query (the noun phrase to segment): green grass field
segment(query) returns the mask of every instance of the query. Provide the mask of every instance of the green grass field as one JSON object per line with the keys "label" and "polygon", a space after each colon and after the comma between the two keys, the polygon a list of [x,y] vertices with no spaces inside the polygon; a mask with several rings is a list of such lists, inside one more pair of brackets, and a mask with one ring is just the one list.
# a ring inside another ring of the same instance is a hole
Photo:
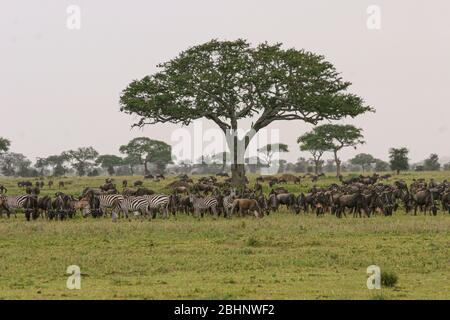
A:
{"label": "green grass field", "polygon": [[[7,299],[29,298],[36,299],[319,299],[450,299],[450,215],[440,211],[437,217],[406,215],[400,210],[394,216],[357,219],[349,217],[340,220],[328,215],[322,218],[304,214],[296,215],[281,211],[259,220],[252,217],[214,220],[209,217],[199,220],[182,214],[167,221],[159,219],[148,221],[137,220],[113,222],[109,218],[91,219],[76,218],[70,221],[39,221],[26,222],[24,217],[0,219],[0,298]],[[398,276],[396,287],[368,291],[366,268],[373,264]],[[81,290],[67,290],[65,269],[72,264],[80,266],[82,274]],[[69,178],[72,182],[64,192],[79,194],[84,186],[99,186],[105,178]],[[400,176],[408,182],[415,177],[435,178],[439,181],[450,178],[449,173],[437,172],[433,173],[407,173]],[[11,195],[20,193],[14,179],[0,179],[0,183],[7,186]],[[301,186],[289,185],[289,189],[296,192],[307,189],[311,182],[304,182]],[[157,184],[146,182],[146,186],[161,191],[170,180]],[[332,183],[336,178],[326,176],[317,185]],[[57,189],[42,191],[51,194]],[[115,178],[119,185],[122,178]]]}

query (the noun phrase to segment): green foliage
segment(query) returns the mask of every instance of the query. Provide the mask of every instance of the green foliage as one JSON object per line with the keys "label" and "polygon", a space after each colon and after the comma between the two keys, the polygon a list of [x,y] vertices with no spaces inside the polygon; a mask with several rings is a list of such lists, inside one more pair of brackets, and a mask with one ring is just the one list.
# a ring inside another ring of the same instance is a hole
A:
{"label": "green foliage", "polygon": [[172,161],[171,154],[171,146],[166,143],[162,141],[155,140],[145,137],[140,137],[132,139],[127,145],[122,145],[119,150],[122,153],[127,155],[126,161],[139,160],[139,163],[144,165],[146,174],[148,173],[147,163],[152,163],[156,164],[159,170],[163,171],[169,162],[170,163]]}
{"label": "green foliage", "polygon": [[364,153],[361,153],[357,155],[354,158],[350,159],[350,163],[354,165],[358,165],[362,167],[363,173],[367,167],[376,162],[376,160],[372,155]]}
{"label": "green foliage", "polygon": [[313,130],[312,132],[308,132],[298,138],[296,142],[300,144],[300,150],[305,151],[309,151],[312,156],[312,161],[315,166],[315,172],[316,174],[321,170],[319,170],[323,163],[321,159],[324,153],[325,152],[331,150],[332,146],[327,140],[326,137]]}
{"label": "green foliage", "polygon": [[380,159],[375,159],[375,166],[374,170],[377,172],[384,172],[389,170],[390,169],[390,165],[387,162]]}
{"label": "green foliage", "polygon": [[0,155],[0,168],[3,175],[8,176],[21,176],[25,177],[30,176],[35,176],[36,174],[30,167],[31,161],[26,158],[23,154],[10,152],[8,153],[4,153]]}
{"label": "green foliage", "polygon": [[408,156],[409,151],[407,148],[403,147],[401,148],[391,148],[389,151],[390,165],[391,169],[397,171],[397,174],[398,173],[403,170],[407,170],[409,169]]}
{"label": "green foliage", "polygon": [[425,171],[439,171],[441,166],[439,162],[439,158],[437,154],[431,154],[429,158],[424,161],[424,165],[423,166]]}
{"label": "green foliage", "polygon": [[121,157],[114,155],[100,155],[96,160],[96,164],[101,166],[102,168],[107,169],[109,175],[113,175],[115,173],[114,166],[119,166],[123,164],[123,160]]}
{"label": "green foliage", "polygon": [[384,271],[381,274],[381,285],[389,288],[395,287],[398,281],[398,277],[394,272]]}
{"label": "green foliage", "polygon": [[11,143],[10,142],[8,139],[0,137],[0,153],[5,152],[7,152],[9,149]]}
{"label": "green foliage", "polygon": [[338,151],[345,147],[352,147],[356,148],[357,145],[365,143],[363,139],[362,130],[351,125],[326,124],[315,127],[311,132],[299,137],[298,141],[304,149],[314,153],[313,158],[317,164],[323,152],[328,150],[333,152],[338,176],[340,175],[340,169],[341,161],[338,157]]}
{"label": "green foliage", "polygon": [[67,159],[72,162],[73,166],[77,172],[79,176],[85,176],[88,172],[89,168],[93,166],[93,162],[98,157],[98,152],[92,147],[82,147],[75,150],[70,150],[63,153],[63,158]]}
{"label": "green foliage", "polygon": [[[182,52],[175,58],[159,65],[159,71],[154,74],[132,82],[123,91],[120,99],[121,111],[139,117],[138,122],[134,124],[141,127],[150,124],[171,122],[189,125],[193,120],[204,118],[211,120],[227,135],[228,146],[237,149],[238,143],[244,142],[245,150],[250,141],[259,130],[278,120],[299,120],[316,125],[320,120],[339,120],[348,116],[355,117],[373,109],[365,104],[362,98],[347,91],[352,83],[344,81],[333,65],[326,61],[324,57],[304,50],[284,49],[280,43],[272,45],[265,42],[253,48],[247,41],[240,39],[235,41],[224,41],[212,40],[204,44],[192,47]],[[238,120],[257,116],[249,132],[242,140],[230,139],[238,128]],[[232,176],[241,179],[244,175],[243,166],[235,165],[237,161],[243,160],[244,154],[240,160],[233,156]]]}

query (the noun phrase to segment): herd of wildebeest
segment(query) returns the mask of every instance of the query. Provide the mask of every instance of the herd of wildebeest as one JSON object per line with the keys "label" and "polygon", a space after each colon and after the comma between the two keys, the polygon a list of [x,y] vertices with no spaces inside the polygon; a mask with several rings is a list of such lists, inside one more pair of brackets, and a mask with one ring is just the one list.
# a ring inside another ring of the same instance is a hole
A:
{"label": "herd of wildebeest", "polygon": [[[167,219],[170,215],[185,214],[199,218],[209,214],[216,218],[220,216],[226,217],[252,215],[260,218],[276,212],[282,207],[295,214],[311,212],[318,216],[332,214],[339,218],[350,214],[356,217],[369,217],[376,214],[390,216],[401,207],[407,214],[420,212],[436,216],[439,210],[450,213],[450,183],[446,180],[439,182],[432,180],[416,179],[409,185],[402,180],[397,180],[390,184],[382,182],[392,176],[375,174],[367,176],[362,175],[345,179],[341,175],[339,179],[340,183],[334,183],[326,187],[319,187],[314,184],[308,191],[295,194],[288,190],[284,184],[300,184],[307,176],[300,177],[293,174],[284,174],[280,176],[258,176],[254,185],[250,186],[248,179],[239,187],[234,187],[227,173],[219,173],[214,176],[205,176],[195,180],[185,174],[178,175],[175,180],[164,187],[165,193],[157,193],[145,187],[142,180],[135,181],[131,187],[126,179],[122,181],[122,188],[120,192],[111,178],[106,179],[105,184],[97,188],[86,187],[78,198],[58,190],[53,197],[48,195],[40,196],[41,188],[53,188],[53,181],[49,180],[47,187],[42,179],[33,183],[29,181],[19,181],[18,186],[26,191],[24,195],[14,196],[8,195],[6,187],[0,185],[0,215],[16,215],[17,211],[23,211],[27,220],[42,218],[61,220],[75,217],[78,211],[84,217],[92,217],[111,216],[113,220],[132,216],[152,219],[160,216]],[[148,175],[144,178],[160,182],[166,179],[163,174],[155,176]],[[316,182],[322,175],[308,175],[312,182]],[[268,184],[269,193],[263,193],[263,184]],[[64,182],[60,181],[58,185],[59,190],[64,187]]]}

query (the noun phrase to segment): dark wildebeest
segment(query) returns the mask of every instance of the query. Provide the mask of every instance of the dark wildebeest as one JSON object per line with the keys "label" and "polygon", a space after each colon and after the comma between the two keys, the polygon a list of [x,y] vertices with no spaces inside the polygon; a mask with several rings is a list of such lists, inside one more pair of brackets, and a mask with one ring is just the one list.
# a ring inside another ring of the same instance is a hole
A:
{"label": "dark wildebeest", "polygon": [[49,180],[48,183],[48,187],[50,190],[53,186],[54,182],[53,180]]}
{"label": "dark wildebeest", "polygon": [[430,214],[436,215],[437,213],[437,208],[435,202],[434,202],[436,198],[433,191],[429,189],[423,189],[425,190],[420,190],[412,194],[412,196],[414,203],[414,212],[415,216],[417,213],[417,209],[419,206],[421,210],[425,210],[424,211],[425,216],[427,213],[427,209],[430,209]]}
{"label": "dark wildebeest", "polygon": [[133,185],[135,186],[133,187],[139,187],[143,186],[143,182],[140,180],[136,181],[135,181]]}
{"label": "dark wildebeest", "polygon": [[128,181],[127,180],[123,180],[122,183],[122,185],[123,189],[124,189],[128,187]]}
{"label": "dark wildebeest", "polygon": [[64,181],[59,181],[58,186],[59,190],[60,189],[65,187],[65,185]]}
{"label": "dark wildebeest", "polygon": [[357,192],[352,194],[346,194],[339,196],[337,201],[338,205],[336,212],[336,216],[341,219],[343,212],[345,216],[345,209],[348,208],[353,210],[355,218],[358,212],[361,218],[361,209],[363,210],[367,217],[370,217],[370,214],[368,206],[364,197],[360,192]]}

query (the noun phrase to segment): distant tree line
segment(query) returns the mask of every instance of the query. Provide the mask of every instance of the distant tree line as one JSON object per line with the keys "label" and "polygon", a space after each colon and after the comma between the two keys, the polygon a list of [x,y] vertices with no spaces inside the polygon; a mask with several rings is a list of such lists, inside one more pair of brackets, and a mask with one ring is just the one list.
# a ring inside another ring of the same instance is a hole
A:
{"label": "distant tree line", "polygon": [[[122,156],[107,154],[100,154],[92,147],[83,147],[73,150],[68,150],[56,155],[51,155],[44,158],[38,158],[34,164],[25,155],[9,151],[12,143],[7,139],[0,137],[0,173],[5,176],[35,177],[48,175],[59,176],[74,174],[81,176],[96,176],[105,172],[110,175],[134,175],[139,168],[141,173],[146,175],[152,172],[164,172],[170,163],[174,172],[206,174],[229,171],[232,163],[229,152],[223,152],[211,155],[205,155],[196,160],[196,164],[186,160],[181,160],[174,164],[170,146],[164,142],[144,137],[139,137],[131,140],[128,144],[120,146],[119,151]],[[410,164],[408,156],[409,152],[408,148],[389,148],[389,163],[366,153],[360,153],[345,162],[339,159],[339,151],[346,147],[355,147],[364,143],[362,130],[350,125],[340,125],[328,124],[320,126],[298,138],[300,150],[310,153],[310,158],[300,157],[295,163],[278,159],[279,172],[311,173],[332,172],[339,174],[343,172],[385,172],[391,170],[398,172],[410,170],[423,171],[450,170],[450,163],[440,165],[438,154],[432,154],[422,162],[417,164]],[[271,166],[275,160],[275,153],[289,153],[287,144],[277,143],[264,146],[258,150],[259,157],[244,159],[248,171],[256,173],[262,168]],[[322,159],[327,151],[333,155],[333,159]]]}

